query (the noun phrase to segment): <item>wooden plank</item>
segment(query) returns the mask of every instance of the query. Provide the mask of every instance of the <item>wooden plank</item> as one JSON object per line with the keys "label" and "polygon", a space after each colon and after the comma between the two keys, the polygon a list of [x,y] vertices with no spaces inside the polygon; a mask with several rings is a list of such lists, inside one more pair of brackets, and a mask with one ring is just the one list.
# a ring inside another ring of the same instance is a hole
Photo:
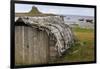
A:
{"label": "wooden plank", "polygon": [[48,61],[47,62],[48,58],[47,55],[48,57],[48,37],[46,32],[42,31],[38,32],[41,34],[39,34],[40,40],[39,38],[40,43],[39,41],[40,51],[39,49],[40,53],[40,60],[41,64],[47,63]]}
{"label": "wooden plank", "polygon": [[22,36],[23,36],[22,33],[22,27],[18,26],[16,26],[15,29],[15,65],[22,65],[23,63],[23,46],[22,48],[23,44],[22,39],[23,41]]}
{"label": "wooden plank", "polygon": [[23,50],[24,48],[23,56],[24,54],[23,63],[24,65],[28,65],[29,63],[29,54],[30,56],[29,52],[29,48],[28,35],[28,28],[30,27],[24,26],[23,31],[23,42],[24,40],[23,45]]}
{"label": "wooden plank", "polygon": [[34,56],[34,50],[33,52],[34,48],[34,39],[33,41],[34,35],[33,30],[35,30],[31,27],[28,27],[28,38],[29,48],[28,46],[29,50],[29,54],[28,59],[29,57],[29,63],[27,64],[34,64],[34,58],[33,60]]}

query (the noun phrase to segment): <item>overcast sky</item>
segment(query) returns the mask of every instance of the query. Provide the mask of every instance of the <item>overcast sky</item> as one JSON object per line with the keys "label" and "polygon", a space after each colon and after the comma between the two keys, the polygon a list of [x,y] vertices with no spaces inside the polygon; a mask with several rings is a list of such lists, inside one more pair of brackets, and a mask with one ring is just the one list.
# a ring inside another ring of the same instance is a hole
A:
{"label": "overcast sky", "polygon": [[94,16],[94,8],[87,8],[73,7],[69,7],[59,6],[55,6],[41,5],[37,5],[23,4],[15,4],[15,12],[19,13],[20,12],[29,12],[31,10],[32,6],[36,6],[40,12],[46,13],[50,13],[64,15],[74,15],[87,16]]}

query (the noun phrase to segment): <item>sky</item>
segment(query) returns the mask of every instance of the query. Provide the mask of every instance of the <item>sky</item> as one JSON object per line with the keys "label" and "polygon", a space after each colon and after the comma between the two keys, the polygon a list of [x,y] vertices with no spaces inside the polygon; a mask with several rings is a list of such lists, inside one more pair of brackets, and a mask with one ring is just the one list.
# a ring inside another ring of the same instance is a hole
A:
{"label": "sky", "polygon": [[94,16],[94,8],[85,8],[81,7],[83,8],[79,7],[69,7],[65,6],[67,7],[63,6],[56,6],[42,5],[37,5],[33,4],[35,5],[31,4],[15,4],[15,12],[18,13],[22,12],[20,13],[24,12],[28,12],[32,9],[32,5],[33,6],[37,7],[40,12],[45,13],[50,13],[62,15],[74,15],[87,16]]}

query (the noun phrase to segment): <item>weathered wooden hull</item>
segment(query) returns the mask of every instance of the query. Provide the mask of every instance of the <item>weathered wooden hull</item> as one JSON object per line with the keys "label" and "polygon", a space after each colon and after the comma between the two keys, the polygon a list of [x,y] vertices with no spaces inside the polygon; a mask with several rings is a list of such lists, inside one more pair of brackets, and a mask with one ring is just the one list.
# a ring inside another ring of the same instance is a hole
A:
{"label": "weathered wooden hull", "polygon": [[46,17],[20,17],[16,19],[18,20],[14,19],[16,20],[15,23],[16,27],[15,25],[15,64],[18,65],[25,65],[42,64],[48,64],[48,63],[53,61],[56,60],[57,57],[62,56],[67,49],[71,47],[71,44],[73,44],[74,38],[74,36],[69,26],[64,24],[63,18],[59,16],[48,16]]}

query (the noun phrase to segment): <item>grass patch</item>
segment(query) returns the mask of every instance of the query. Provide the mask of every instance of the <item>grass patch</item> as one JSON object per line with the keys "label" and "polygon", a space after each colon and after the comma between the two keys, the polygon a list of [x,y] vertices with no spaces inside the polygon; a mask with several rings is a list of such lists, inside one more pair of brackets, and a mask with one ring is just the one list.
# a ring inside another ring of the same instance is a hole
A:
{"label": "grass patch", "polygon": [[59,58],[60,59],[56,62],[59,63],[64,63],[68,62],[66,63],[75,62],[81,62],[90,61],[94,61],[94,33],[93,29],[86,29],[78,28],[74,28],[72,29],[75,35],[78,40],[74,45],[75,46],[73,46],[69,49],[68,49],[63,57]]}
{"label": "grass patch", "polygon": [[93,32],[94,30],[93,29],[89,29],[77,27],[71,29],[75,32],[84,32],[82,33],[87,32]]}

